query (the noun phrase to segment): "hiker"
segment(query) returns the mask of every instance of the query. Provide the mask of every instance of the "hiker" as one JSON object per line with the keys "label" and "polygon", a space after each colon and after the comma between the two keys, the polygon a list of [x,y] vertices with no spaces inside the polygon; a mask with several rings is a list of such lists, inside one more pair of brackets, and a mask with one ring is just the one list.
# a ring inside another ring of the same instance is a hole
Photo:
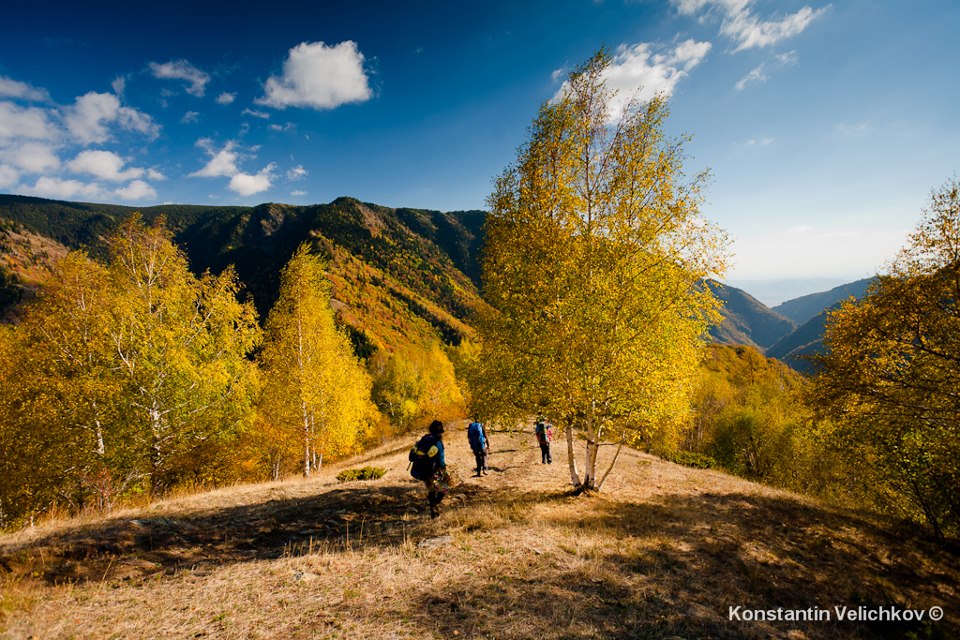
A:
{"label": "hiker", "polygon": [[447,474],[442,437],[444,426],[440,420],[433,420],[428,429],[429,433],[423,436],[412,449],[409,456],[412,463],[411,475],[415,478],[424,482],[428,491],[427,495],[431,518],[438,518],[440,511],[440,504],[449,486],[449,479]]}
{"label": "hiker", "polygon": [[488,474],[487,462],[487,458],[489,454],[489,441],[484,426],[479,420],[475,419],[468,427],[467,433],[470,446],[476,461],[477,477]]}
{"label": "hiker", "polygon": [[541,450],[542,458],[542,464],[552,464],[551,445],[553,437],[553,425],[545,421],[542,415],[536,420],[535,431],[536,437]]}

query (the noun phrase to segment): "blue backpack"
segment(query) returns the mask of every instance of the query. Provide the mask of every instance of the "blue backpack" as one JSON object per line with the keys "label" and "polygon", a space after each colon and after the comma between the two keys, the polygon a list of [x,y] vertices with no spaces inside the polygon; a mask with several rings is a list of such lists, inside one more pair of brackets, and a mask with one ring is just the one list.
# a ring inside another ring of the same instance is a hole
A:
{"label": "blue backpack", "polygon": [[473,451],[481,451],[485,448],[486,442],[485,435],[483,431],[483,425],[478,422],[472,422],[468,428],[468,438],[470,446]]}

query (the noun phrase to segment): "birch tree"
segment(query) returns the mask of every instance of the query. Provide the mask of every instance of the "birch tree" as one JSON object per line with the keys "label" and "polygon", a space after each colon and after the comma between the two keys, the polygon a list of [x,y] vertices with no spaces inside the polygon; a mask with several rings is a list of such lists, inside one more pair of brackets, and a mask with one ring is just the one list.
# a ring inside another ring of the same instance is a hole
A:
{"label": "birch tree", "polygon": [[[614,95],[604,84],[609,58],[603,51],[570,75],[558,96],[541,107],[515,163],[503,171],[490,198],[483,269],[484,294],[494,309],[479,322],[483,348],[473,376],[474,403],[487,415],[526,415],[540,411],[565,431],[571,483],[580,490],[599,490],[609,470],[598,469],[598,452],[603,445],[658,437],[676,441],[676,429],[686,416],[691,383],[701,351],[701,338],[718,303],[699,281],[723,269],[725,238],[699,215],[701,174],[688,181],[682,169],[684,139],[672,140],[664,132],[668,104],[661,98],[614,110]],[[582,435],[582,467],[576,463]]]}
{"label": "birch tree", "polygon": [[821,359],[822,371],[814,380],[813,400],[820,415],[832,419],[834,443],[861,471],[877,481],[871,484],[880,505],[902,516],[926,523],[939,538],[960,533],[960,182],[954,179],[935,191],[919,225],[886,274],[879,277],[861,301],[849,301],[829,316],[825,340],[828,351]]}
{"label": "birch tree", "polygon": [[[279,297],[268,317],[266,325],[266,341],[260,360],[264,382],[260,403],[260,417],[271,431],[284,434],[289,441],[299,442],[303,475],[307,477],[322,464],[324,457],[340,456],[352,452],[374,410],[370,398],[371,380],[353,353],[348,338],[336,328],[330,302],[330,284],[325,275],[323,263],[303,243],[282,271]],[[276,458],[283,454],[283,447],[274,447],[271,454],[274,477],[278,476],[281,466]]]}
{"label": "birch tree", "polygon": [[219,474],[217,448],[231,442],[250,418],[255,397],[256,371],[248,356],[261,339],[253,304],[238,302],[239,282],[232,268],[216,276],[205,274],[198,279],[190,271],[184,254],[174,244],[162,221],[147,227],[136,216],[123,223],[110,240],[110,277],[118,298],[105,331],[114,351],[116,372],[124,389],[124,399],[146,460],[152,491],[163,491],[182,479],[204,481],[216,479]]}

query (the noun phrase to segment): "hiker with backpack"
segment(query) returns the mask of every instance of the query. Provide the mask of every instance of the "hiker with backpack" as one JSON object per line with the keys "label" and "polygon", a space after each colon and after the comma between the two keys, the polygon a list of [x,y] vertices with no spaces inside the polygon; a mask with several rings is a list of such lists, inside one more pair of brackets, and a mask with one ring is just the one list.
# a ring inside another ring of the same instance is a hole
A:
{"label": "hiker with backpack", "polygon": [[467,435],[470,446],[476,461],[477,477],[487,474],[487,458],[489,454],[489,441],[484,426],[479,420],[475,419],[468,427]]}
{"label": "hiker with backpack", "polygon": [[429,433],[423,436],[410,451],[409,458],[411,462],[411,476],[425,483],[428,492],[427,496],[431,518],[439,517],[440,510],[440,504],[449,487],[449,478],[447,474],[442,437],[444,426],[440,420],[433,420],[428,429]]}
{"label": "hiker with backpack", "polygon": [[542,460],[542,464],[552,464],[551,444],[553,437],[553,425],[548,422],[541,415],[537,420],[535,426],[535,433],[541,450]]}

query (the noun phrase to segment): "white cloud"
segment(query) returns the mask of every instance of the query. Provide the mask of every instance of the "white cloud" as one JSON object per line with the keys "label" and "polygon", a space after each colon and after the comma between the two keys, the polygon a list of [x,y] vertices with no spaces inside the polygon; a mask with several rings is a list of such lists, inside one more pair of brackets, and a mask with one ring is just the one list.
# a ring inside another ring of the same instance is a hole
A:
{"label": "white cloud", "polygon": [[[275,176],[276,163],[270,163],[254,175],[241,172],[236,164],[243,158],[249,158],[253,155],[243,156],[237,149],[235,141],[228,141],[223,148],[217,150],[209,138],[203,138],[197,141],[197,146],[205,150],[210,159],[204,167],[190,175],[190,177],[230,177],[228,187],[233,191],[244,196],[252,195],[270,189]],[[249,151],[254,154],[259,147],[253,147]]]}
{"label": "white cloud", "polygon": [[37,89],[26,83],[14,80],[5,76],[0,76],[0,97],[15,98],[30,101],[49,101],[50,97],[47,91],[43,89]]}
{"label": "white cloud", "polygon": [[189,174],[190,177],[231,177],[239,173],[237,165],[239,154],[235,149],[236,145],[234,141],[228,141],[220,151],[215,150],[210,139],[202,138],[196,144],[205,150],[211,158],[206,165],[196,172]]}
{"label": "white cloud", "polygon": [[153,168],[148,168],[146,176],[151,180],[158,181],[162,181],[166,180],[166,176],[161,172]]}
{"label": "white cloud", "polygon": [[272,185],[272,181],[274,177],[273,172],[276,167],[275,163],[270,163],[259,172],[254,175],[239,173],[232,177],[229,184],[229,188],[233,191],[243,196],[248,196],[268,190]]}
{"label": "white cloud", "polygon": [[18,141],[0,149],[0,159],[11,166],[29,173],[41,173],[45,171],[56,169],[60,166],[60,159],[51,145],[37,142],[26,142]]}
{"label": "white cloud", "polygon": [[301,165],[297,165],[297,166],[287,171],[287,179],[292,181],[301,179],[308,175],[308,171]]}
{"label": "white cloud", "polygon": [[46,111],[35,107],[21,107],[10,102],[0,101],[0,139],[56,140],[60,134],[57,128],[50,120]]}
{"label": "white cloud", "polygon": [[199,97],[204,96],[206,84],[210,81],[210,76],[183,59],[160,64],[151,61],[149,69],[157,79],[178,79],[186,81],[189,85],[186,89],[187,93]]}
{"label": "white cloud", "polygon": [[776,55],[775,57],[777,61],[784,65],[789,66],[797,64],[799,60],[796,50],[791,50],[791,51]]}
{"label": "white cloud", "polygon": [[76,141],[82,144],[101,143],[111,138],[107,125],[115,125],[121,129],[142,133],[153,139],[159,134],[159,127],[149,115],[134,108],[121,106],[119,98],[114,94],[90,92],[77,98],[74,105],[66,109],[64,119],[69,131]]}
{"label": "white cloud", "polygon": [[761,83],[768,81],[768,77],[764,72],[764,64],[761,63],[742,78],[735,84],[735,88],[739,91],[742,91],[746,86],[752,82]]}
{"label": "white cloud", "polygon": [[228,92],[223,92],[216,98],[216,102],[222,105],[226,105],[230,104],[234,102],[237,94]]}
{"label": "white cloud", "polygon": [[307,195],[307,192],[302,190],[295,190],[290,192],[290,195],[294,197],[299,197]]}
{"label": "white cloud", "polygon": [[116,95],[119,97],[122,97],[125,91],[126,85],[126,78],[122,76],[117,76],[111,83],[111,87]]}
{"label": "white cloud", "polygon": [[270,119],[270,114],[262,111],[254,110],[248,108],[244,108],[240,115],[248,115],[259,118],[264,119]]}
{"label": "white cloud", "polygon": [[[647,101],[659,94],[666,96],[672,95],[678,81],[705,58],[711,47],[711,43],[688,40],[679,44],[671,51],[655,54],[653,46],[648,43],[639,43],[631,46],[621,45],[603,74],[607,87],[617,92],[616,96],[611,100],[609,118],[614,120],[621,116],[632,100]],[[568,82],[564,83],[553,98],[557,98],[567,90]]]}
{"label": "white cloud", "polygon": [[18,183],[20,173],[13,167],[8,165],[0,164],[0,189],[7,189]]}
{"label": "white cloud", "polygon": [[73,173],[86,174],[102,179],[115,182],[121,182],[140,178],[147,172],[141,168],[131,168],[124,170],[125,160],[113,152],[100,150],[88,150],[80,153],[72,160],[66,164],[66,168]]}
{"label": "white cloud", "polygon": [[673,0],[673,4],[682,15],[696,15],[705,9],[709,11],[716,10],[722,14],[720,33],[732,39],[737,45],[733,51],[737,52],[752,48],[767,47],[803,32],[811,22],[824,14],[830,5],[815,10],[808,6],[803,7],[794,13],[785,16],[778,20],[761,20],[753,11],[753,0]]}
{"label": "white cloud", "polygon": [[193,111],[187,111],[181,119],[180,121],[182,124],[197,123],[199,120],[200,115],[199,112]]}
{"label": "white cloud", "polygon": [[859,121],[861,122],[850,123],[844,122],[840,123],[835,126],[835,132],[844,136],[852,136],[862,134],[870,130],[870,123],[867,121]]}
{"label": "white cloud", "polygon": [[125,187],[117,189],[112,193],[124,200],[133,200],[156,199],[157,195],[156,191],[147,183],[141,180],[135,180]]}
{"label": "white cloud", "polygon": [[787,229],[787,232],[793,234],[798,234],[807,233],[813,231],[815,227],[808,225],[799,225]]}
{"label": "white cloud", "polygon": [[38,179],[33,187],[27,187],[23,190],[30,195],[60,199],[89,198],[103,198],[106,194],[100,185],[93,183],[85,183],[74,179],[66,180],[53,177],[43,176]]}
{"label": "white cloud", "polygon": [[293,122],[287,122],[282,125],[278,124],[270,124],[269,127],[272,131],[282,132],[291,130],[297,127]]}
{"label": "white cloud", "polygon": [[769,137],[763,138],[755,138],[749,139],[746,143],[747,146],[767,146],[771,144],[775,141],[774,139]]}
{"label": "white cloud", "polygon": [[332,109],[342,104],[367,101],[372,95],[363,66],[364,58],[353,41],[346,41],[330,47],[322,42],[302,43],[291,49],[284,63],[282,75],[269,77],[264,86],[264,96],[255,101],[260,104],[281,109],[291,106],[319,109]]}

